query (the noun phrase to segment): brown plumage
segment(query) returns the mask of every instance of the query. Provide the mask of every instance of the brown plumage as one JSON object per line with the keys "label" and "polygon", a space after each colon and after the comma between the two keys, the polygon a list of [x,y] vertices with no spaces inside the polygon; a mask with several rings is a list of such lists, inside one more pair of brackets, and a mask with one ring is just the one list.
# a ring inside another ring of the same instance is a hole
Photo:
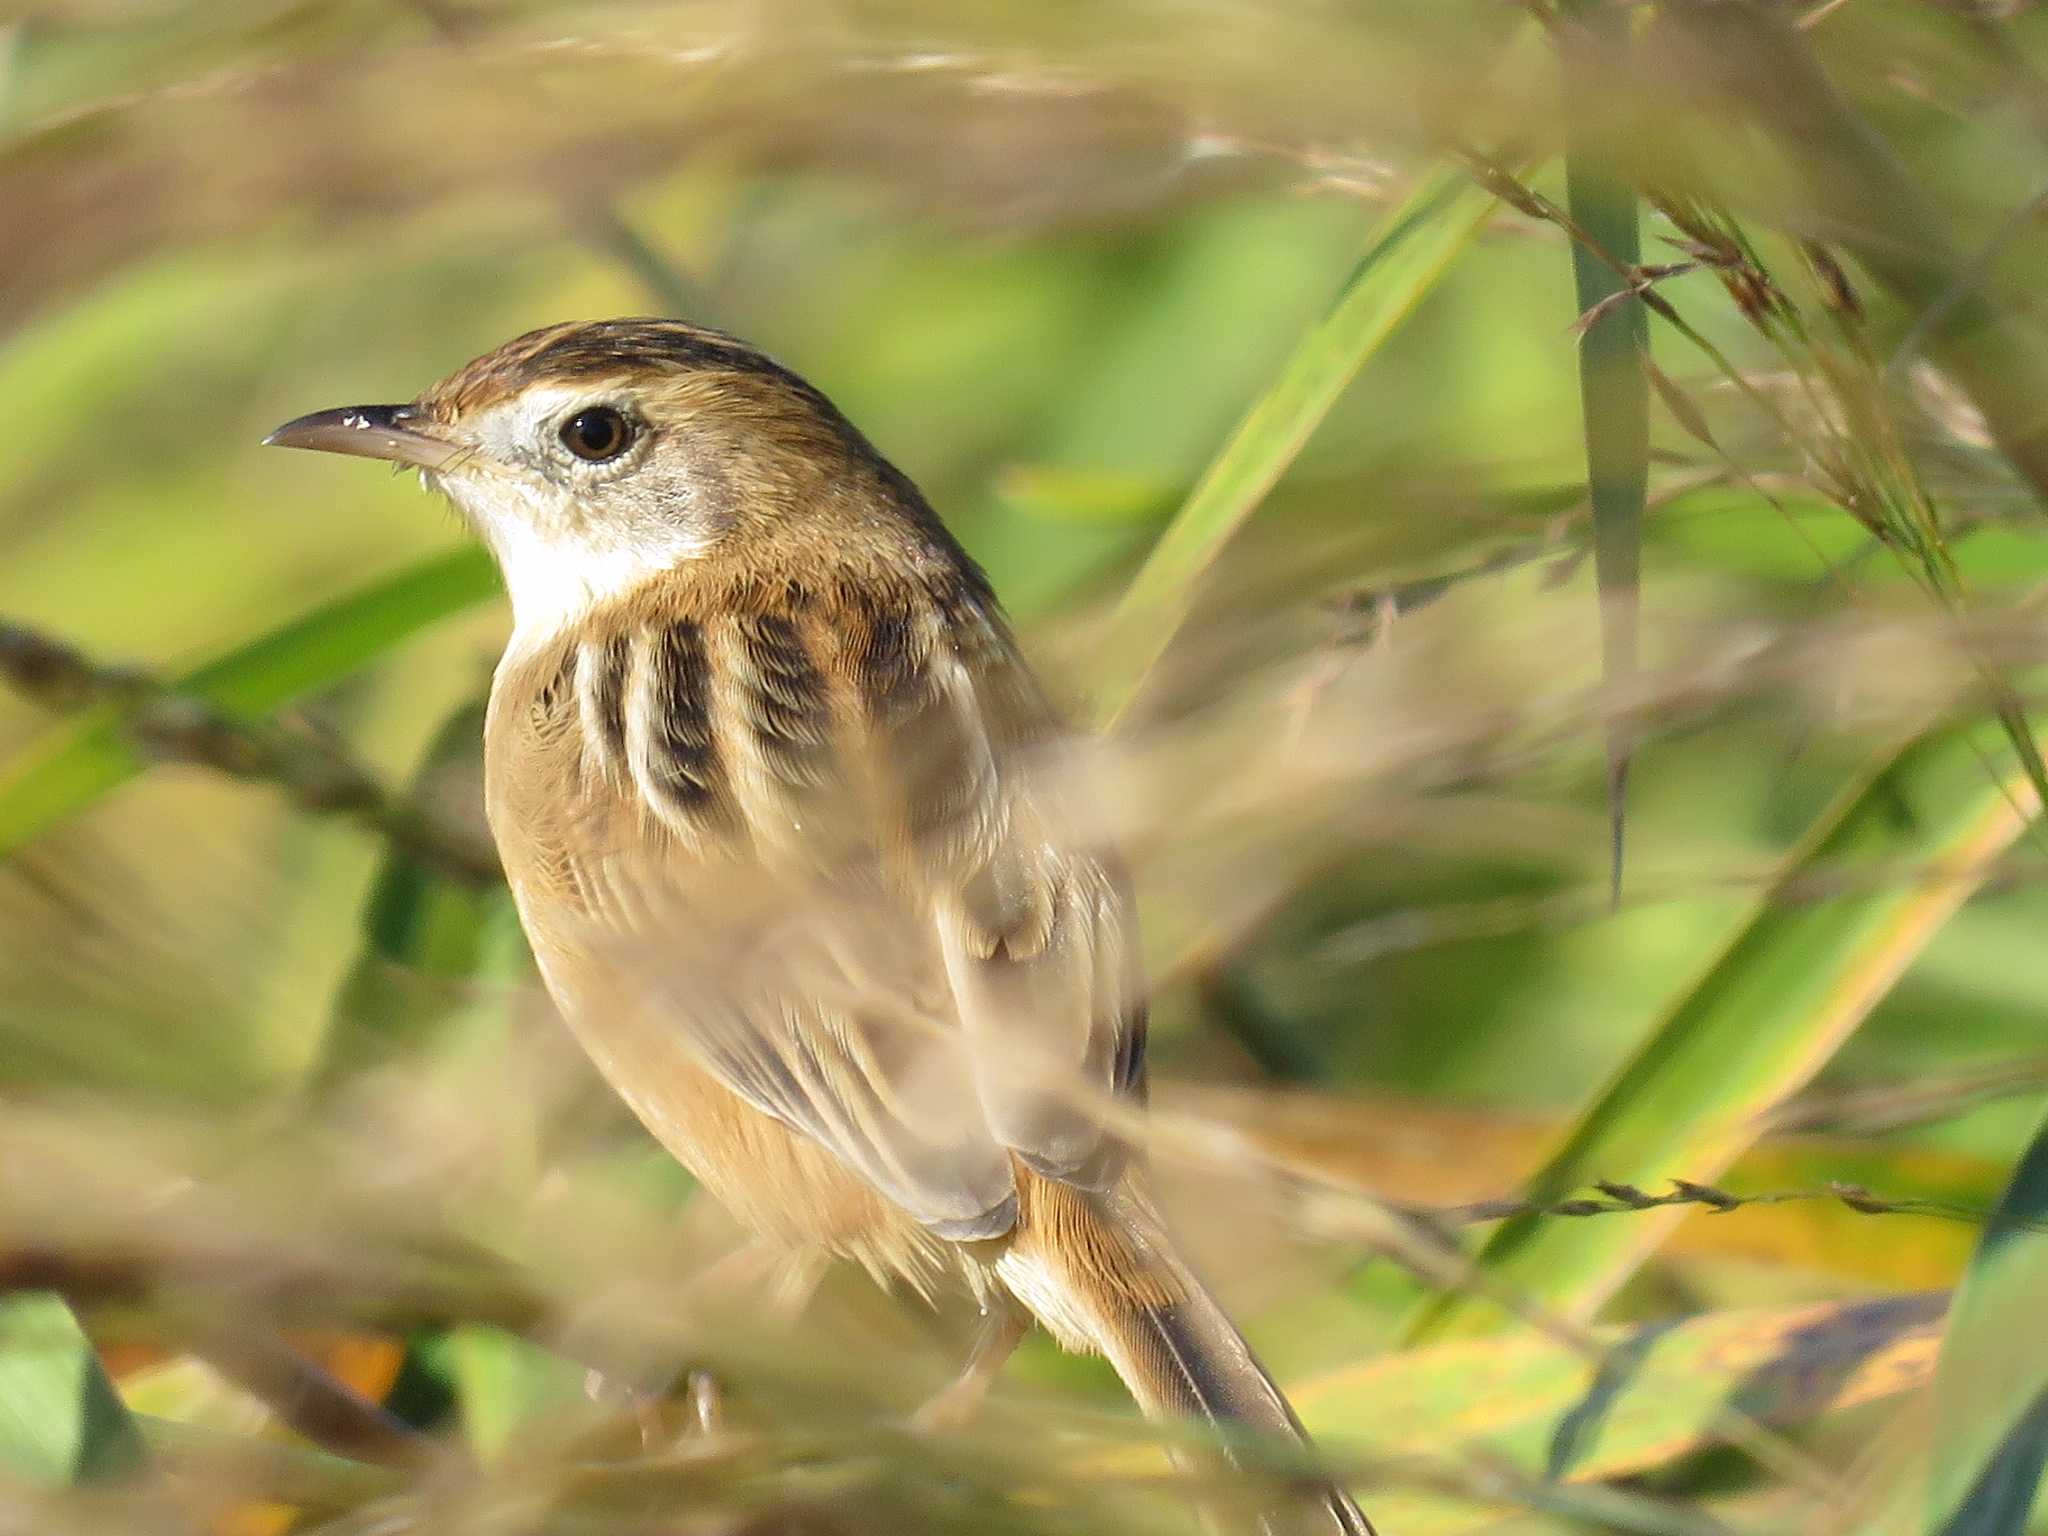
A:
{"label": "brown plumage", "polygon": [[[365,407],[300,419],[271,440],[416,463],[463,510],[500,559],[516,624],[494,686],[486,734],[488,810],[526,929],[551,995],[601,1071],[656,1136],[743,1222],[794,1246],[832,1251],[924,1293],[960,1282],[990,1302],[1020,1301],[1070,1347],[1104,1352],[1145,1409],[1300,1438],[1299,1424],[1236,1330],[1176,1255],[1145,1193],[1142,1161],[1117,1133],[1115,1105],[1143,1100],[1145,1008],[1130,895],[1111,852],[1086,840],[1046,768],[1064,734],[1017,650],[988,585],[914,488],[815,389],[732,338],[670,321],[555,326],[510,342],[403,407]],[[1326,1485],[1284,1497],[1253,1520],[1260,1532],[1368,1532],[1346,1495]]]}

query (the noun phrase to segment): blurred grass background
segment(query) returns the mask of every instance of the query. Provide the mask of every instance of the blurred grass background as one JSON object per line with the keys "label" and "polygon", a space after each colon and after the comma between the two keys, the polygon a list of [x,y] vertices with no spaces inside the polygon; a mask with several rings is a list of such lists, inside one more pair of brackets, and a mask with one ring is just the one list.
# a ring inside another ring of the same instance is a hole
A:
{"label": "blurred grass background", "polygon": [[[0,39],[0,395],[13,405],[0,493],[0,1087],[0,1523],[26,1530],[1172,1530],[1190,1519],[1101,1371],[1033,1342],[978,1431],[931,1443],[892,1427],[957,1358],[964,1331],[835,1276],[800,1321],[748,1314],[690,1285],[738,1241],[595,1086],[535,996],[502,895],[329,808],[391,796],[475,840],[474,713],[506,621],[455,520],[405,480],[254,447],[283,418],[338,403],[400,399],[519,330],[562,318],[677,311],[746,336],[816,381],[921,485],[990,574],[1076,713],[1118,719],[1105,815],[1133,853],[1154,976],[1161,1177],[1191,1245],[1388,1536],[1420,1531],[2021,1531],[2043,1455],[2048,908],[2029,759],[2042,650],[2048,19],[2027,3],[1203,4],[1012,5],[82,0],[8,8]],[[683,1437],[684,1396],[648,1397],[685,1365],[715,1366],[731,1398],[726,1429]],[[1692,1204],[1632,1211],[1678,1178],[1709,1186]],[[1625,807],[1626,856],[1612,904],[1609,815]]]}

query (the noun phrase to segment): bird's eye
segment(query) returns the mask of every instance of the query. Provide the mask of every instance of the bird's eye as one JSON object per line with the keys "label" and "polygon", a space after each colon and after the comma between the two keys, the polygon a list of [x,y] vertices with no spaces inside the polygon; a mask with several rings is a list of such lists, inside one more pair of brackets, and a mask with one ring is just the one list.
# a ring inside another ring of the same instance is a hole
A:
{"label": "bird's eye", "polygon": [[633,429],[621,412],[609,406],[592,406],[579,411],[565,422],[559,433],[562,443],[579,458],[592,463],[608,461],[623,453],[633,439]]}

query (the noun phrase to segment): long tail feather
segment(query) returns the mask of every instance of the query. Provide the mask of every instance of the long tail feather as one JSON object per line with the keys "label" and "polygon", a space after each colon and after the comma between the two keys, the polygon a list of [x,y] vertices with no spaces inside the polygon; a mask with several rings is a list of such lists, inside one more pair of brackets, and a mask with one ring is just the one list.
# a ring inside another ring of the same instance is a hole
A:
{"label": "long tail feather", "polygon": [[[1060,1232],[1055,1242],[1038,1245],[1058,1296],[1051,1300],[1019,1292],[1062,1336],[1081,1334],[1107,1357],[1147,1416],[1193,1418],[1225,1431],[1221,1454],[1234,1466],[1243,1466],[1227,1432],[1243,1431],[1310,1443],[1293,1409],[1230,1319],[1178,1256],[1145,1203],[1124,1190],[1101,1196],[1041,1185],[1033,1204]],[[1332,1483],[1307,1485],[1280,1506],[1257,1513],[1252,1528],[1261,1536],[1374,1536],[1373,1526],[1349,1495]]]}

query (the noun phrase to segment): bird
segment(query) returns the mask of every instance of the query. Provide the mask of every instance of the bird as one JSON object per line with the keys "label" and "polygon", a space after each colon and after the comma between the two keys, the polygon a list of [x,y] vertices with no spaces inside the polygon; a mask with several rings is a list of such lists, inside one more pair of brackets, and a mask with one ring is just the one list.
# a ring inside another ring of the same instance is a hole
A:
{"label": "bird", "polygon": [[[543,983],[598,1071],[659,1141],[741,1222],[780,1246],[842,1257],[926,1297],[963,1285],[989,1318],[953,1401],[971,1405],[1034,1317],[1067,1349],[1104,1354],[1148,1417],[1205,1420],[1226,1459],[1250,1436],[1307,1447],[1300,1420],[1240,1332],[1179,1254],[1151,1195],[1132,1120],[1145,1101],[1146,994],[1130,880],[1058,765],[1076,736],[1027,663],[989,581],[910,481],[815,386],[732,335],[675,319],[628,318],[547,325],[477,358],[407,403],[322,410],[281,425],[264,442],[392,461],[447,497],[497,561],[512,608],[512,631],[494,675],[484,733],[486,813]],[[1372,1536],[1366,1515],[1329,1476],[1307,1472],[1242,1518],[1260,1536]]]}

